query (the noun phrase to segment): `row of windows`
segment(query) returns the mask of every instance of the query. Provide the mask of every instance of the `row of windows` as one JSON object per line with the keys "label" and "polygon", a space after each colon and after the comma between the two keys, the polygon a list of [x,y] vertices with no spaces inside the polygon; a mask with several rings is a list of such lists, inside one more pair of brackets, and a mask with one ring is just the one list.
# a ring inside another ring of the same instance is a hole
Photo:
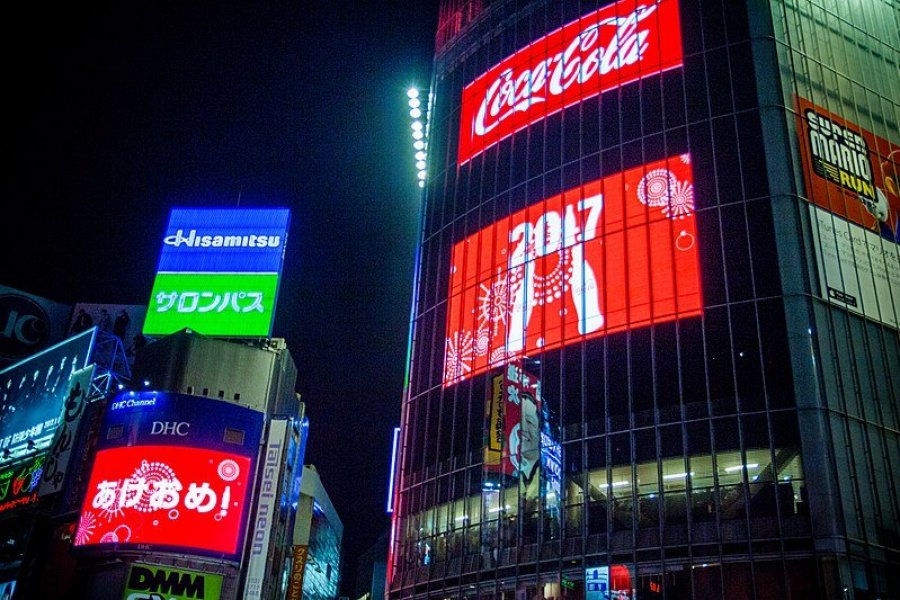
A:
{"label": "row of windows", "polygon": [[[722,561],[709,551],[700,553],[693,562],[671,558],[663,565],[660,556],[653,557],[655,563],[635,565],[628,557],[624,562],[600,563],[595,560],[585,567],[568,564],[550,573],[536,574],[528,571],[497,577],[492,573],[481,581],[472,576],[454,574],[450,579],[434,583],[435,591],[427,592],[428,568],[422,568],[420,574],[410,570],[407,579],[410,586],[417,581],[423,583],[415,586],[416,594],[409,592],[405,597],[434,600],[514,600],[520,598],[550,598],[572,600],[598,597],[600,579],[619,598],[685,600],[693,598],[707,600],[781,600],[804,598],[841,598],[841,590],[833,562],[827,559],[817,563],[811,558],[793,557],[783,562],[766,555],[755,561]],[[880,580],[870,582],[862,565],[854,567],[857,597],[867,597],[868,591],[887,590],[888,568],[881,564],[878,573]],[[433,568],[434,573],[447,573],[450,569]]]}
{"label": "row of windows", "polygon": [[[661,324],[572,345],[540,355],[540,365],[536,374],[542,382],[546,402],[553,413],[559,416],[565,439],[647,426],[793,406],[793,394],[789,355],[785,344],[783,308],[779,301],[772,300],[707,309],[702,317]],[[491,392],[488,376],[477,376],[448,388],[441,388],[444,345],[432,341],[435,350],[416,364],[415,380],[431,371],[432,392],[413,397],[407,408],[412,426],[407,433],[418,452],[406,455],[405,469],[415,471],[479,449],[483,443],[485,402]],[[437,328],[429,330],[427,321],[420,319],[418,333],[428,340],[443,340],[443,319],[437,319]],[[416,344],[428,344],[420,338]]]}

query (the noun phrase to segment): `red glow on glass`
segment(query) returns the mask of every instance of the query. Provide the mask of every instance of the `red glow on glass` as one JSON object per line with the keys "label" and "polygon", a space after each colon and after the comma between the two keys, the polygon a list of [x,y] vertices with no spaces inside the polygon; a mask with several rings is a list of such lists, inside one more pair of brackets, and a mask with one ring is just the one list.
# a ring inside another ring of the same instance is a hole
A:
{"label": "red glow on glass", "polygon": [[463,89],[460,122],[458,163],[462,164],[504,138],[564,108],[620,86],[683,65],[678,0],[661,0],[638,6],[633,0],[622,0],[576,20],[534,42],[505,59],[480,76]]}
{"label": "red glow on glass", "polygon": [[216,553],[237,554],[250,477],[251,459],[245,456],[198,448],[155,446],[137,446],[102,450],[97,453],[75,537],[75,545],[82,546],[113,543],[133,545],[140,544],[189,548]]}
{"label": "red glow on glass", "polygon": [[521,357],[560,347],[578,340],[701,314],[702,306],[694,211],[694,188],[688,153],[615,174],[543,200],[485,228],[456,244],[452,250],[443,383],[448,386]]}

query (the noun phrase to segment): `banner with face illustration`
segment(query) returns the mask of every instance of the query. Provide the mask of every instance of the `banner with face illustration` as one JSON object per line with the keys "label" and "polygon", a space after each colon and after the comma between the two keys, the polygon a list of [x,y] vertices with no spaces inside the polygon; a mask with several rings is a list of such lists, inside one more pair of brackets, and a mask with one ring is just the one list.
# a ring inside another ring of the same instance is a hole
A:
{"label": "banner with face illustration", "polygon": [[540,447],[542,424],[542,401],[540,389],[540,381],[517,364],[510,364],[491,379],[491,388],[486,405],[486,440],[484,448],[484,470],[489,473],[497,473],[527,480],[531,480],[540,461]]}
{"label": "banner with face illustration", "polygon": [[534,204],[488,226],[456,244],[452,249],[443,383],[446,387],[521,357],[564,346],[575,341],[700,314],[702,310],[701,289],[694,210],[694,187],[689,154],[679,155],[604,177]]}

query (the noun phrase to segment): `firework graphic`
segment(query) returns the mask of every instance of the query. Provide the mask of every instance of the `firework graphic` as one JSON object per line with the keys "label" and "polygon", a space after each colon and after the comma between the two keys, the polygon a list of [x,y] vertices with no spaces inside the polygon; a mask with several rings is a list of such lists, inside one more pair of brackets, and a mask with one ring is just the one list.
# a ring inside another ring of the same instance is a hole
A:
{"label": "firework graphic", "polygon": [[662,210],[666,217],[673,219],[677,218],[681,219],[692,214],[694,209],[693,192],[693,186],[689,183],[685,181],[676,181],[667,204],[663,206]]}
{"label": "firework graphic", "polygon": [[445,381],[449,381],[463,378],[471,369],[471,362],[474,350],[474,342],[472,333],[468,331],[464,331],[455,333],[446,340],[446,346]]}
{"label": "firework graphic", "polygon": [[637,192],[638,198],[642,204],[654,207],[661,207],[667,204],[672,191],[677,183],[675,176],[667,169],[654,169],[646,174],[640,181],[638,185]]}
{"label": "firework graphic", "polygon": [[490,364],[495,365],[500,364],[506,362],[509,355],[505,347],[502,346],[497,348],[491,353],[490,358]]}
{"label": "firework graphic", "polygon": [[687,165],[691,164],[691,161],[690,154],[681,154],[679,158],[682,163]]}
{"label": "firework graphic", "polygon": [[94,533],[98,523],[94,515],[91,511],[86,511],[81,514],[75,536],[75,545],[83,545],[89,542],[90,539]]}
{"label": "firework graphic", "polygon": [[240,468],[236,461],[229,459],[227,459],[220,462],[217,469],[218,474],[221,479],[225,481],[233,481],[240,475]]}
{"label": "firework graphic", "polygon": [[119,525],[113,530],[106,533],[100,538],[99,543],[110,543],[129,542],[131,535],[131,531],[129,527],[125,525]]}
{"label": "firework graphic", "polygon": [[478,300],[478,313],[479,331],[483,328],[492,328],[492,333],[496,335],[499,324],[506,325],[510,301],[510,286],[505,276],[499,268],[497,276],[490,285],[480,284],[481,291]]}
{"label": "firework graphic", "polygon": [[484,356],[488,351],[490,343],[490,334],[486,328],[479,328],[474,341],[474,353],[478,356]]}
{"label": "firework graphic", "polygon": [[[149,462],[145,460],[141,464],[134,472],[131,477],[132,481],[142,479],[147,483],[147,490],[152,490],[158,488],[154,484],[163,482],[168,483],[177,481],[174,470],[166,464],[161,462]],[[150,502],[151,494],[145,492],[134,507],[139,512],[149,513],[158,510],[158,507],[152,506]]]}
{"label": "firework graphic", "polygon": [[111,531],[104,534],[100,539],[99,543],[116,543],[120,540],[114,531]]}
{"label": "firework graphic", "polygon": [[100,517],[111,523],[114,519],[120,518],[124,516],[124,512],[117,502],[113,502],[107,507],[101,508],[99,512]]}

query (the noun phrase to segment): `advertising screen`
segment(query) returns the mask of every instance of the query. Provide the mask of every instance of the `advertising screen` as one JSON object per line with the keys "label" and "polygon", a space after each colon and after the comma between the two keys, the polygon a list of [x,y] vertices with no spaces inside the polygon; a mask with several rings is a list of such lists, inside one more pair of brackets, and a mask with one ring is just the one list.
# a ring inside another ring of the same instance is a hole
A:
{"label": "advertising screen", "polygon": [[39,455],[15,464],[0,468],[0,514],[17,507],[35,503],[38,499],[38,487],[46,460],[46,454]]}
{"label": "advertising screen", "polygon": [[96,456],[76,536],[75,545],[112,544],[146,545],[191,548],[218,554],[233,555],[240,552],[241,526],[250,496],[248,488],[252,481],[252,461],[249,457],[209,449],[168,446],[134,446],[99,450]]}
{"label": "advertising screen", "polygon": [[594,567],[585,569],[585,579],[586,587],[585,600],[630,600],[636,597],[631,570],[625,565],[618,565]]}
{"label": "advertising screen", "polygon": [[147,564],[136,563],[131,565],[123,600],[220,600],[223,579],[221,575],[186,570]]}
{"label": "advertising screen", "polygon": [[66,337],[68,319],[72,310],[70,306],[51,301],[45,298],[26,293],[0,284],[0,368],[27,357]]}
{"label": "advertising screen", "polygon": [[164,335],[187,328],[209,335],[224,336],[268,336],[271,332],[290,216],[289,209],[173,209],[167,229],[142,333],[150,335]]}
{"label": "advertising screen", "polygon": [[223,401],[185,395],[154,392],[128,392],[118,396],[109,403],[98,443],[98,450],[88,484],[75,541],[76,546],[110,552],[123,545],[145,549],[174,550],[236,559],[241,552],[263,422],[263,413]]}
{"label": "advertising screen", "polygon": [[79,371],[87,366],[93,347],[96,330],[90,329],[47,349],[40,353],[0,371],[0,406],[4,407],[0,420],[0,466],[14,461],[26,453],[49,448],[59,426],[63,407],[69,394],[73,379]]}
{"label": "advertising screen", "polygon": [[895,243],[899,242],[898,221],[900,217],[900,143],[893,143],[861,128],[857,125],[802,98],[798,98],[799,111],[798,120],[801,143],[801,154],[809,199],[819,206]]}
{"label": "advertising screen", "polygon": [[506,137],[566,107],[620,86],[683,65],[678,0],[660,0],[643,4],[628,0],[621,1],[589,13],[537,40],[495,65],[463,89],[461,107],[458,161],[460,165]]}
{"label": "advertising screen", "polygon": [[822,297],[851,311],[895,327],[900,326],[900,229],[900,146],[861,128],[855,124],[802,98],[798,98],[798,126],[802,162],[807,193],[811,203],[809,208]]}
{"label": "advertising screen", "polygon": [[611,175],[538,202],[486,227],[456,244],[452,249],[443,383],[446,387],[520,357],[560,347],[577,340],[701,314],[702,304],[694,210],[694,187],[689,154],[683,154]]}

